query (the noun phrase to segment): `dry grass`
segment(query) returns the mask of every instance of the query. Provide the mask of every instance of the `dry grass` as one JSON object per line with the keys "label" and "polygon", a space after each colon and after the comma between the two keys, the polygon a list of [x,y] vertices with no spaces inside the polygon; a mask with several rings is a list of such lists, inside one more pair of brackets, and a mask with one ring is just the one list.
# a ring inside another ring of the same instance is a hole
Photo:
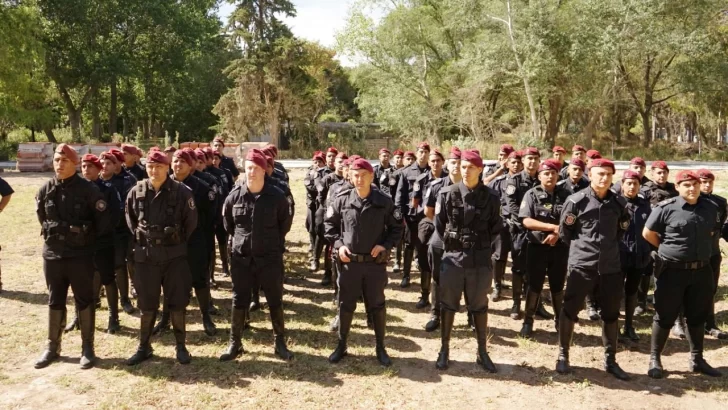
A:
{"label": "dry grass", "polygon": [[[476,345],[463,314],[457,315],[451,350],[452,367],[446,372],[439,372],[433,367],[439,348],[439,333],[428,334],[422,329],[429,315],[414,308],[419,294],[418,275],[410,289],[399,289],[399,275],[393,275],[388,291],[388,347],[395,364],[389,369],[380,368],[373,355],[374,338],[360,307],[352,331],[350,356],[336,366],[325,361],[336,343],[336,336],[327,329],[333,314],[332,291],[318,285],[322,273],[311,275],[305,269],[307,238],[304,228],[303,172],[293,172],[291,181],[298,204],[295,226],[289,237],[288,272],[293,277],[286,286],[285,305],[289,346],[296,356],[292,363],[281,362],[273,354],[271,328],[266,311],[253,313],[253,329],[244,333],[245,354],[235,363],[221,363],[217,359],[227,342],[230,282],[218,276],[222,288],[212,293],[223,315],[217,317],[219,334],[211,339],[204,335],[196,305],[189,306],[188,347],[194,358],[189,367],[175,363],[173,337],[170,333],[154,339],[155,359],[131,369],[121,362],[136,349],[138,318],[121,313],[122,333],[112,336],[104,333],[107,312],[105,307],[97,313],[96,353],[100,358],[97,368],[86,371],[79,370],[80,336],[77,332],[64,336],[63,360],[41,371],[31,367],[44,345],[47,313],[38,224],[34,215],[33,195],[48,175],[2,174],[17,191],[9,208],[0,216],[4,291],[0,296],[0,408],[288,408],[444,408],[479,408],[549,406],[555,408],[651,408],[724,408],[728,400],[728,377],[712,379],[687,373],[687,342],[671,339],[663,361],[671,376],[658,382],[647,378],[650,316],[639,317],[637,323],[642,340],[634,346],[620,346],[618,360],[624,369],[635,376],[631,383],[617,381],[601,370],[602,352],[599,325],[583,319],[577,328],[571,358],[577,372],[571,376],[559,376],[552,370],[556,359],[556,335],[550,322],[536,321],[536,341],[525,341],[515,336],[521,324],[508,318],[509,299],[491,305],[490,326],[490,354],[500,369],[498,375],[485,374],[474,362]],[[708,339],[706,358],[728,374],[728,349],[725,342]],[[728,330],[727,279],[721,280],[718,320]],[[723,184],[723,194],[728,193],[728,184]]]}

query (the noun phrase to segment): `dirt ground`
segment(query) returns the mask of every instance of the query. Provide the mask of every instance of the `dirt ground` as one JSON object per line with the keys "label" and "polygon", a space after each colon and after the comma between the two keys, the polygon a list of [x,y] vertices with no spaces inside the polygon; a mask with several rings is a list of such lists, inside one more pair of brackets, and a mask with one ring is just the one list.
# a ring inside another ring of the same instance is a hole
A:
{"label": "dirt ground", "polygon": [[[209,338],[203,333],[200,315],[194,299],[188,310],[188,346],[194,362],[184,367],[174,361],[174,338],[169,332],[154,339],[155,357],[142,365],[127,368],[122,362],[136,350],[139,324],[138,314],[121,314],[121,333],[106,335],[107,314],[106,301],[97,313],[96,340],[97,367],[86,371],[79,369],[80,332],[63,335],[63,360],[41,371],[32,367],[44,347],[47,325],[47,295],[42,269],[40,228],[35,216],[34,194],[50,174],[0,173],[17,191],[10,205],[0,216],[0,238],[4,292],[0,296],[0,409],[156,408],[171,409],[261,408],[407,409],[518,408],[543,407],[558,409],[728,409],[728,343],[706,337],[706,359],[727,374],[717,380],[687,372],[688,343],[671,337],[662,361],[670,377],[657,381],[647,377],[651,314],[636,318],[640,342],[619,347],[618,362],[634,379],[629,382],[618,381],[602,370],[601,327],[584,316],[577,327],[570,359],[576,373],[564,377],[553,372],[557,351],[557,338],[551,322],[536,320],[535,342],[517,337],[522,322],[509,319],[510,290],[503,301],[491,304],[489,351],[500,372],[488,375],[475,364],[476,343],[463,313],[457,316],[451,344],[451,368],[442,373],[433,366],[439,349],[439,332],[425,333],[428,312],[414,308],[419,295],[419,276],[415,271],[411,288],[399,288],[400,274],[393,274],[386,292],[388,321],[387,347],[395,365],[383,369],[375,360],[373,331],[367,328],[362,306],[358,309],[350,340],[350,356],[335,366],[325,360],[337,343],[336,335],[327,329],[334,315],[331,289],[319,286],[322,272],[311,274],[306,271],[307,234],[304,229],[305,205],[301,170],[290,173],[298,209],[285,258],[289,276],[284,299],[289,346],[296,358],[287,364],[273,354],[272,333],[267,310],[253,313],[253,328],[243,334],[246,353],[235,362],[222,363],[217,360],[228,340],[230,303],[230,280],[217,275],[220,288],[212,293],[222,315],[215,317],[219,334]],[[721,280],[716,311],[719,324],[728,331],[728,279]],[[718,193],[728,194],[728,184],[719,184]],[[718,179],[728,179],[728,173],[720,173]]]}

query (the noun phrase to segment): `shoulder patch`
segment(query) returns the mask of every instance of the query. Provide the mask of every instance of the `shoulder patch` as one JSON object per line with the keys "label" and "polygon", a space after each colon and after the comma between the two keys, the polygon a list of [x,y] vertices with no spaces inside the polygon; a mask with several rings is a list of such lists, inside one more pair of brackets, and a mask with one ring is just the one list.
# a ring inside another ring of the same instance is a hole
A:
{"label": "shoulder patch", "polygon": [[435,214],[439,214],[441,211],[441,203],[439,200],[436,204],[435,210]]}
{"label": "shoulder patch", "polygon": [[504,179],[508,176],[506,175],[501,175],[497,177],[496,176],[495,181],[499,181]]}
{"label": "shoulder patch", "polygon": [[585,198],[585,194],[582,192],[580,192],[569,196],[568,200],[574,203],[574,204],[578,204],[579,202]]}
{"label": "shoulder patch", "polygon": [[655,205],[658,207],[661,207],[675,202],[677,199],[677,197],[673,197],[662,201]]}
{"label": "shoulder patch", "polygon": [[195,203],[193,198],[189,198],[188,201],[188,205],[191,210],[194,210],[195,208]]}
{"label": "shoulder patch", "polygon": [[630,225],[630,220],[628,219],[626,219],[620,223],[620,226],[622,230],[626,230],[628,229]]}
{"label": "shoulder patch", "polygon": [[572,213],[567,213],[564,220],[564,223],[569,226],[573,225],[576,221],[576,215]]}
{"label": "shoulder patch", "polygon": [[209,190],[211,191],[208,191],[208,198],[210,201],[214,201],[215,199],[215,192],[213,190]]}
{"label": "shoulder patch", "polygon": [[96,210],[100,212],[104,212],[107,208],[107,203],[103,200],[98,200],[95,205]]}
{"label": "shoulder patch", "polygon": [[508,187],[506,189],[506,194],[508,195],[512,195],[516,193],[516,186],[514,185],[508,185]]}
{"label": "shoulder patch", "polygon": [[395,208],[393,211],[393,216],[397,221],[401,221],[402,220],[402,216],[401,209],[397,207],[395,207]]}
{"label": "shoulder patch", "polygon": [[556,185],[559,186],[564,185],[566,182],[566,180],[565,180],[561,179],[563,180],[558,181]]}

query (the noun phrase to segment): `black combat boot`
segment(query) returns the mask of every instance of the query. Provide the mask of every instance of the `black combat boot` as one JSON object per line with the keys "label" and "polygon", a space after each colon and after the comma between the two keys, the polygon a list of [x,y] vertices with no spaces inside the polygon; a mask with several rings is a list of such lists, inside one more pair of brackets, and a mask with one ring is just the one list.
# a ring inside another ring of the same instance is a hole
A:
{"label": "black combat boot", "polygon": [[620,340],[627,341],[627,340],[636,341],[634,342],[641,340],[637,334],[633,325],[633,320],[634,312],[637,306],[638,301],[636,293],[635,295],[630,295],[625,297],[625,317],[624,326],[620,335]]}
{"label": "black combat boot", "polygon": [[275,347],[274,351],[277,356],[284,360],[293,360],[293,354],[288,349],[286,345],[284,322],[284,314],[282,306],[278,306],[278,307],[270,309],[270,317],[272,322],[275,341]]}
{"label": "black combat boot", "polygon": [[209,288],[202,288],[195,290],[198,301],[198,304],[201,312],[204,331],[206,335],[210,336],[214,336],[216,333],[216,327],[211,317],[209,312],[209,308],[211,296]]}
{"label": "black combat boot", "polygon": [[416,308],[418,309],[422,309],[427,307],[430,306],[429,297],[429,292],[425,292],[423,291],[417,303],[416,304]]}
{"label": "black combat boot", "polygon": [[494,286],[493,291],[491,295],[491,302],[498,302],[501,298],[501,293],[503,286],[502,284],[505,273],[507,263],[506,259],[502,261],[493,259],[494,282]]}
{"label": "black combat boot", "polygon": [[113,281],[111,283],[105,286],[105,290],[109,311],[109,316],[107,330],[107,334],[114,334],[122,329],[119,322],[119,300],[117,284]]}
{"label": "black combat boot", "polygon": [[559,352],[555,369],[558,374],[568,374],[572,372],[569,362],[569,351],[572,339],[575,323],[568,318],[562,311],[559,320]]}
{"label": "black combat boot", "polygon": [[478,348],[476,362],[478,364],[485,370],[490,373],[496,373],[497,369],[487,353],[487,320],[488,322],[487,312],[473,313],[473,320],[475,325]]}
{"label": "black combat boot", "polygon": [[251,312],[257,311],[261,309],[260,298],[260,287],[256,285],[257,286],[253,286],[251,293],[251,303],[250,303],[248,311]]}
{"label": "black combat boot", "polygon": [[401,240],[400,242],[396,248],[394,265],[393,266],[393,273],[399,273],[401,269],[401,267],[403,244]]}
{"label": "black combat boot", "polygon": [[60,357],[61,349],[62,332],[66,324],[66,308],[59,310],[49,309],[48,336],[47,346],[39,359],[35,362],[34,367],[37,369],[45,368]]}
{"label": "black combat boot", "polygon": [[95,307],[92,305],[79,312],[79,318],[82,342],[82,353],[80,361],[80,365],[82,369],[88,369],[94,366],[96,359],[94,349],[95,319]]}
{"label": "black combat boot", "polygon": [[421,272],[421,296],[416,305],[416,309],[422,309],[430,305],[429,298],[431,287],[432,278],[432,274],[430,271],[423,269]]}
{"label": "black combat boot", "polygon": [[436,368],[440,370],[447,370],[449,366],[449,346],[453,324],[454,322],[455,312],[444,309],[441,313],[441,347],[436,364]]}
{"label": "black combat boot", "polygon": [[332,271],[330,268],[329,270],[325,270],[324,275],[321,281],[321,286],[325,286],[326,287],[332,284]]}
{"label": "black combat boot", "polygon": [[219,241],[218,243],[222,268],[222,272],[224,277],[229,277],[230,275],[229,267],[228,250],[228,246],[227,241]]}
{"label": "black combat boot", "polygon": [[553,292],[552,290],[551,294],[552,298],[552,302],[554,309],[555,314],[554,320],[555,328],[558,334],[559,328],[559,323],[561,312],[563,305],[564,293],[563,291],[559,292]]}
{"label": "black combat boot", "polygon": [[440,320],[441,308],[439,305],[439,298],[438,294],[439,290],[439,286],[435,283],[432,287],[431,300],[431,314],[430,319],[427,323],[425,327],[426,332],[432,332],[438,329],[440,325]]}
{"label": "black combat boot", "polygon": [[390,366],[392,362],[385,348],[384,341],[386,330],[386,308],[382,308],[372,313],[372,316],[374,327],[376,343],[376,357],[380,364],[386,367]]}
{"label": "black combat boot", "polygon": [[620,380],[629,380],[630,376],[623,370],[621,368],[616,361],[616,354],[619,329],[618,320],[613,322],[603,324],[603,328],[602,337],[605,350],[605,370]]}
{"label": "black combat boot", "polygon": [[524,321],[522,327],[518,335],[523,338],[531,338],[533,332],[534,316],[537,310],[537,306],[539,302],[539,294],[530,290],[527,294],[526,299]]}
{"label": "black combat boot", "polygon": [[116,283],[118,288],[119,294],[119,298],[121,306],[125,313],[129,314],[129,315],[133,314],[135,310],[129,298],[129,278],[127,269],[124,267],[115,270],[116,274]]}
{"label": "black combat boot", "polygon": [[649,368],[648,373],[648,377],[655,379],[662,379],[665,375],[665,373],[661,361],[661,354],[667,342],[670,333],[670,329],[662,329],[657,322],[653,322],[652,327]]}
{"label": "black combat boot", "polygon": [[79,330],[78,311],[74,309],[74,316],[67,324],[64,328],[63,331],[64,333],[68,333],[75,330]]}
{"label": "black combat boot", "polygon": [[552,320],[554,319],[554,315],[552,314],[546,309],[541,296],[539,294],[538,302],[536,307],[535,316],[545,320]]}
{"label": "black combat boot", "polygon": [[181,311],[171,311],[170,316],[176,343],[176,358],[180,364],[189,364],[191,361],[191,356],[186,347],[186,325],[185,318],[186,312],[184,309]]}
{"label": "black combat boot", "polygon": [[689,326],[687,338],[690,345],[690,359],[689,366],[691,371],[713,377],[721,377],[722,373],[709,365],[703,357],[704,331],[704,325],[703,324],[696,326]]}
{"label": "black combat boot", "polygon": [[651,280],[651,275],[641,275],[640,282],[638,286],[638,290],[637,294],[638,300],[637,306],[634,311],[634,315],[638,316],[647,313],[647,294],[650,286]]}
{"label": "black combat boot", "polygon": [[328,359],[330,363],[338,363],[343,358],[348,355],[347,347],[347,343],[351,325],[353,320],[353,312],[350,312],[339,310],[338,314],[339,320],[339,338],[337,346]]}
{"label": "black combat boot", "polygon": [[686,339],[686,331],[685,333],[686,328],[684,316],[682,310],[676,320],[673,327],[671,332],[673,336],[682,339]]}
{"label": "black combat boot", "polygon": [[170,329],[170,313],[165,302],[163,308],[162,315],[161,313],[160,321],[154,326],[152,330],[152,334],[155,335],[161,334]]}
{"label": "black combat boot", "polygon": [[520,319],[521,313],[521,300],[523,283],[523,279],[522,275],[513,272],[512,277],[512,293],[513,305],[511,309],[510,315],[511,319],[516,320]]}
{"label": "black combat boot", "polygon": [[409,246],[411,245],[406,245],[404,249],[403,262],[403,277],[399,287],[406,288],[410,286],[410,277],[411,271],[414,255],[414,249]]}
{"label": "black combat boot", "polygon": [[157,313],[156,311],[141,311],[140,319],[141,323],[140,328],[140,342],[137,350],[134,355],[129,358],[126,362],[127,365],[131,366],[139,364],[153,356],[153,350],[150,343],[153,328]]}
{"label": "black combat boot", "polygon": [[228,361],[233,360],[242,354],[244,351],[241,338],[244,326],[244,323],[247,313],[245,309],[236,309],[233,305],[229,343],[227,348],[219,358],[220,361]]}

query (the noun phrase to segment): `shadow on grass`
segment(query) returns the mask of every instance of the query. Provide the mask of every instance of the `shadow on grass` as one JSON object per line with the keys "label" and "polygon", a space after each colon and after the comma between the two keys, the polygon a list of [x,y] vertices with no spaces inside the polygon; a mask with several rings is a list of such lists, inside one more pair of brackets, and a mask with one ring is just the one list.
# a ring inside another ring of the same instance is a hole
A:
{"label": "shadow on grass", "polygon": [[[33,293],[31,292],[3,289],[2,293],[0,293],[0,299],[8,299],[31,304],[44,305],[48,305],[48,294],[44,292],[45,293]],[[70,299],[72,302],[72,297]]]}

